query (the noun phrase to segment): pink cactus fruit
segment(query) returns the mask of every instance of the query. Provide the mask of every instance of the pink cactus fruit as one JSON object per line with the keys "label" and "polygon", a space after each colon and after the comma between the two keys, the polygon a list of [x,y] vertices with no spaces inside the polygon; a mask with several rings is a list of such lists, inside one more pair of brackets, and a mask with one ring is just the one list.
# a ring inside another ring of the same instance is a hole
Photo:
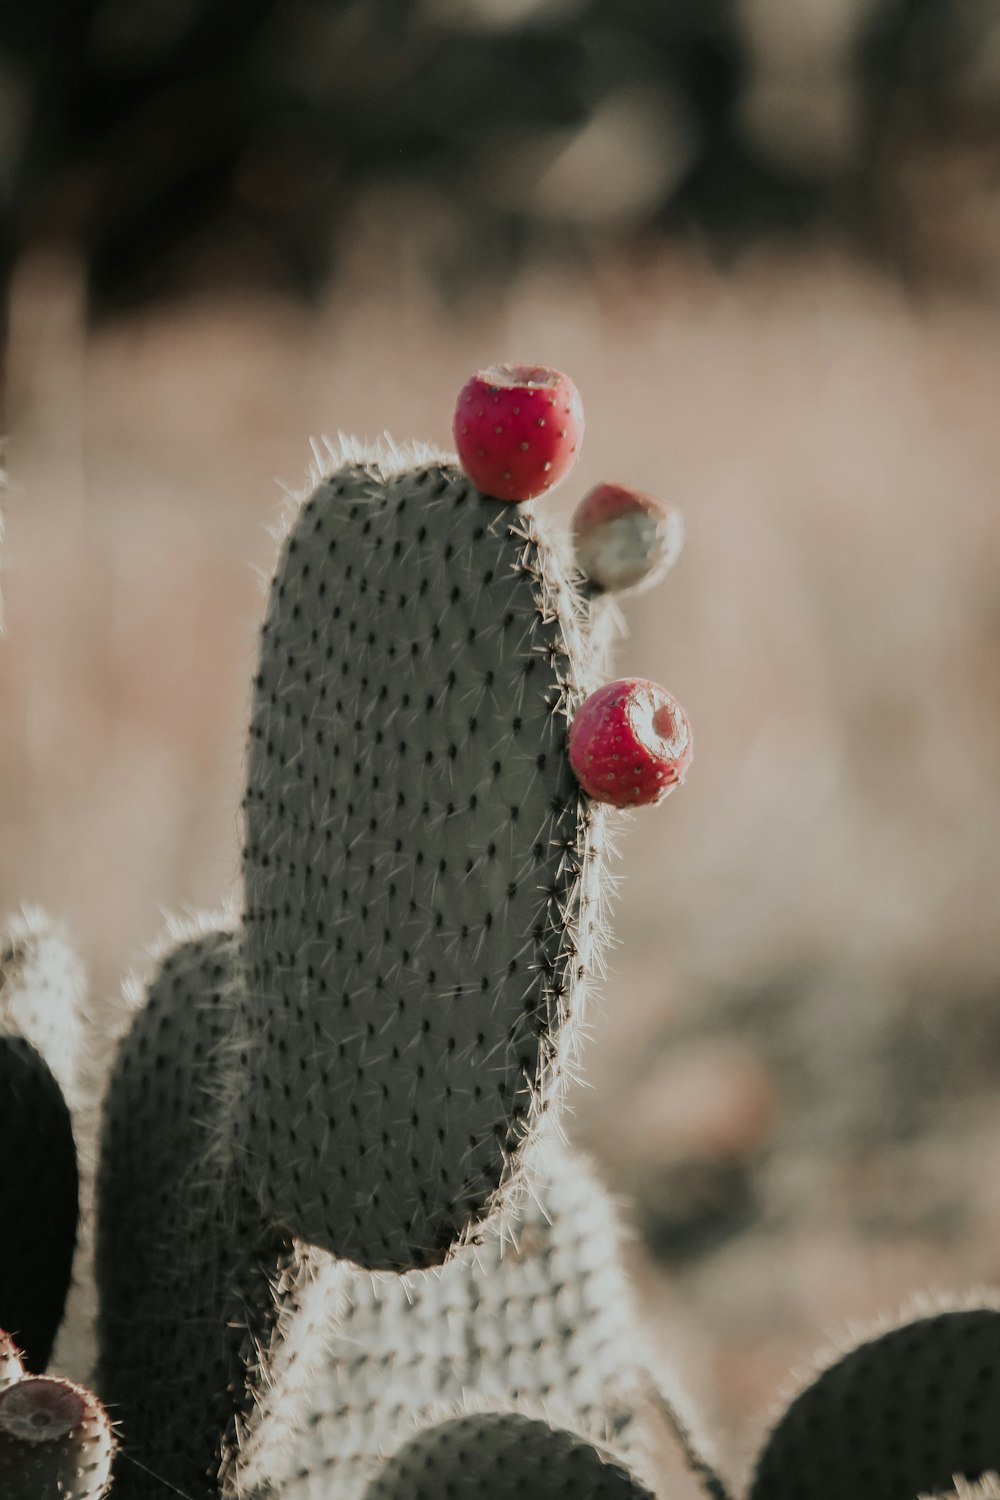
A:
{"label": "pink cactus fruit", "polygon": [[114,1446],[111,1424],[103,1407],[92,1393],[67,1381],[44,1376],[32,1376],[18,1380],[0,1393],[0,1494],[7,1500],[100,1500],[107,1492]]}
{"label": "pink cactus fruit", "polygon": [[462,469],[482,493],[503,500],[522,502],[549,491],[571,470],[583,439],[584,419],[581,399],[573,382],[564,374],[548,367],[516,364],[490,367],[472,376],[459,393],[452,429]]}
{"label": "pink cactus fruit", "polygon": [[679,509],[621,484],[606,482],[595,487],[584,497],[573,516],[573,529],[578,565],[589,583],[599,591],[637,591],[650,587],[661,579],[675,563],[682,549],[684,534],[683,518]]}
{"label": "pink cactus fruit", "polygon": [[683,780],[691,760],[693,748],[691,730],[683,709],[665,689],[643,678],[612,681],[589,695],[574,715],[569,734],[569,759],[581,787],[595,800],[619,807],[659,804]]}

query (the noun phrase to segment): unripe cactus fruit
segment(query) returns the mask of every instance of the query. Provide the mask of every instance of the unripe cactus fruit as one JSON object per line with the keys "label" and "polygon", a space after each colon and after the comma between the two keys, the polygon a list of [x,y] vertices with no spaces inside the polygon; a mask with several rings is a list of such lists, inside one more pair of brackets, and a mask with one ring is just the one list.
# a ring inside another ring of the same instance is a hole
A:
{"label": "unripe cactus fruit", "polygon": [[0,1493],[4,1500],[99,1500],[107,1491],[114,1443],[110,1420],[94,1394],[67,1381],[42,1376],[26,1378],[0,1392]]}
{"label": "unripe cactus fruit", "polygon": [[23,1377],[25,1372],[19,1351],[10,1336],[0,1329],[0,1392]]}
{"label": "unripe cactus fruit", "polygon": [[606,1452],[575,1433],[514,1412],[488,1412],[465,1415],[424,1430],[391,1456],[368,1490],[366,1500],[416,1500],[420,1497],[446,1497],[450,1500],[652,1500],[650,1491]]}
{"label": "unripe cactus fruit", "polygon": [[582,403],[573,381],[561,372],[541,366],[500,365],[479,372],[468,381],[458,396],[453,427],[461,468],[484,495],[520,503],[549,491],[568,473],[576,459],[583,438],[584,422]]}
{"label": "unripe cactus fruit", "polygon": [[660,803],[685,777],[693,751],[691,731],[684,710],[666,690],[645,679],[624,679],[609,683],[590,694],[574,715],[569,734],[569,760],[582,788],[595,799],[621,808]]}
{"label": "unripe cactus fruit", "polygon": [[582,500],[574,513],[573,530],[577,562],[588,583],[595,591],[636,592],[650,587],[663,578],[676,561],[682,549],[684,532],[683,519],[679,509],[622,485],[606,482],[595,487]]}

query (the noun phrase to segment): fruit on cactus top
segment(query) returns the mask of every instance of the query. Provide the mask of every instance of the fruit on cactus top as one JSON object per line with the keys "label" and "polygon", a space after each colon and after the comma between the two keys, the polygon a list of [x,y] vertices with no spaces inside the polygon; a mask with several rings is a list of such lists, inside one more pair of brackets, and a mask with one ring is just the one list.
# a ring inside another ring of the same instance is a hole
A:
{"label": "fruit on cactus top", "polygon": [[619,807],[659,804],[685,777],[693,751],[691,730],[683,708],[663,687],[644,679],[622,679],[607,684],[590,694],[576,712],[569,731],[569,761],[582,787],[593,799]]}
{"label": "fruit on cactus top", "polygon": [[683,519],[680,510],[648,495],[616,483],[604,482],[593,489],[583,498],[574,515],[573,528],[578,565],[591,586],[600,591],[637,591],[650,587],[661,579],[677,560],[683,544]]}
{"label": "fruit on cactus top", "polygon": [[581,400],[574,383],[564,373],[541,366],[511,364],[490,367],[470,377],[458,396],[453,427],[456,446],[462,469],[482,493],[497,498],[521,503],[549,491],[571,470],[583,439],[584,418]]}
{"label": "fruit on cactus top", "polygon": [[0,1393],[0,1492],[5,1500],[98,1500],[106,1493],[114,1447],[111,1425],[105,1409],[91,1392],[66,1380],[39,1376],[25,1378]]}

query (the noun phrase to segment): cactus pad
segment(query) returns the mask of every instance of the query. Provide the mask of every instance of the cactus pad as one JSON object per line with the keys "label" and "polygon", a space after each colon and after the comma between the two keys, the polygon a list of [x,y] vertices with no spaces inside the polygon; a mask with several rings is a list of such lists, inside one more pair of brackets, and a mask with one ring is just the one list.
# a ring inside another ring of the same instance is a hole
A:
{"label": "cactus pad", "polygon": [[24,1036],[44,1058],[71,1108],[78,1093],[85,980],[84,967],[62,929],[36,908],[10,919],[0,932],[0,1033]]}
{"label": "cactus pad", "polygon": [[957,1478],[954,1488],[948,1491],[947,1495],[940,1495],[936,1497],[921,1497],[921,1500],[1000,1500],[1000,1474],[992,1472],[982,1476],[978,1482],[970,1483],[960,1477]]}
{"label": "cactus pad", "polygon": [[1000,1310],[984,1306],[929,1315],[861,1344],[823,1372],[792,1403],[767,1440],[750,1488],[749,1500],[895,1500],[913,1500],[914,1495],[951,1492],[955,1475],[976,1481],[985,1471],[1000,1469]]}
{"label": "cactus pad", "polygon": [[[541,1408],[594,1442],[609,1444],[622,1459],[640,1470],[647,1461],[645,1424],[636,1417],[643,1393],[643,1341],[619,1257],[619,1233],[608,1198],[585,1161],[553,1138],[540,1143],[524,1163],[532,1191],[498,1224],[490,1223],[480,1244],[464,1246],[441,1268],[375,1276],[334,1262],[321,1269],[301,1308],[320,1359],[294,1361],[287,1377],[280,1371],[265,1397],[259,1421],[251,1424],[241,1462],[239,1493],[256,1493],[266,1478],[286,1500],[357,1500],[378,1470],[384,1453],[443,1408],[457,1411],[468,1394],[511,1407]],[[308,1341],[291,1335],[288,1348]]]}
{"label": "cactus pad", "polygon": [[0,1493],[4,1500],[98,1500],[106,1494],[113,1448],[113,1436],[108,1416],[92,1393],[65,1380],[30,1376],[0,1391]]}
{"label": "cactus pad", "polygon": [[24,1037],[0,1035],[0,1202],[3,1206],[3,1232],[0,1238],[0,1324],[15,1337],[29,1369],[41,1372],[48,1364],[65,1305],[76,1241],[79,1190],[77,1160],[69,1111],[58,1084],[44,1059]]}
{"label": "cactus pad", "polygon": [[272,1284],[288,1242],[265,1228],[227,1164],[220,1117],[224,1093],[219,1080],[232,1027],[237,981],[232,934],[208,931],[179,945],[165,958],[149,990],[148,999],[118,1051],[107,1099],[99,1197],[97,1266],[101,1297],[100,1392],[123,1423],[123,1458],[116,1475],[115,1498],[159,1496],[172,1485],[194,1500],[215,1495],[227,1439],[241,1406],[257,1337],[265,1340],[274,1302]]}
{"label": "cactus pad", "polygon": [[473,1500],[601,1500],[642,1500],[652,1493],[611,1456],[571,1431],[551,1427],[547,1422],[510,1412],[486,1412],[466,1415],[424,1430],[391,1456],[367,1492],[367,1500]]}
{"label": "cactus pad", "polygon": [[482,497],[453,466],[430,461],[396,474],[358,463],[325,478],[299,510],[284,546],[264,624],[250,735],[244,874],[251,1078],[245,1113],[254,1184],[267,1210],[295,1234],[368,1268],[397,1270],[439,1263],[465,1228],[488,1214],[540,1112],[554,1098],[599,923],[596,898],[601,815],[580,792],[566,760],[567,704],[588,685],[594,662],[581,604],[558,548],[544,540],[531,513]]}

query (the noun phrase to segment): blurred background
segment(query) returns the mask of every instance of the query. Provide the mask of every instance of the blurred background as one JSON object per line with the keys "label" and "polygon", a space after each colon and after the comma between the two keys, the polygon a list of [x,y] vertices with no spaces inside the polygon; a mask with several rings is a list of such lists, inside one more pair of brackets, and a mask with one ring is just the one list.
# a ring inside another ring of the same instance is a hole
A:
{"label": "blurred background", "polygon": [[304,483],[311,435],[425,437],[447,446],[454,395],[473,368],[510,358],[558,365],[574,376],[589,413],[578,469],[548,504],[563,516],[598,479],[620,479],[673,500],[686,512],[688,547],[666,584],[630,603],[618,669],[663,681],[688,707],[698,752],[684,791],[622,828],[616,937],[572,1126],[630,1207],[636,1272],[649,1326],[711,1416],[729,1467],[738,1471],[787,1379],[829,1337],[917,1293],[1000,1281],[1000,588],[1000,16],[988,0],[122,0],[0,3],[0,230],[8,471],[0,660],[0,909],[37,901],[72,925],[104,1004],[175,912],[215,907],[235,887],[247,688],[282,489]]}

